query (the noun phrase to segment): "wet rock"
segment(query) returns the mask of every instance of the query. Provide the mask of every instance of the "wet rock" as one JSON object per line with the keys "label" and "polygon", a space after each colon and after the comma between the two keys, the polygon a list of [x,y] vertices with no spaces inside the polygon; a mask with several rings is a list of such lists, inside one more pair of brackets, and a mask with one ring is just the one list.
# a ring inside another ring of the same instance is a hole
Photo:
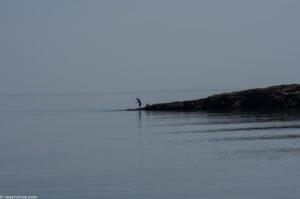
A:
{"label": "wet rock", "polygon": [[240,109],[263,108],[300,108],[300,84],[292,84],[290,85],[286,85],[274,86],[266,88],[260,88],[241,91],[213,95],[206,98],[195,100],[174,102],[148,105],[141,110],[152,111],[193,111],[208,110],[231,109]]}

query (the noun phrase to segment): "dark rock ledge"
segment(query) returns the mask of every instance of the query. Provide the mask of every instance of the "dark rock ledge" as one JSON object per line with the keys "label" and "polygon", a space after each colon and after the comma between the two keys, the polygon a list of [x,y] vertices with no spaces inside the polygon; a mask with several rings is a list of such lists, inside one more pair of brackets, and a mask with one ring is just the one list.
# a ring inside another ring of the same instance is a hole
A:
{"label": "dark rock ledge", "polygon": [[[151,105],[147,105],[140,110],[148,111],[192,111],[211,110],[234,109],[246,109],[269,108],[300,108],[300,84],[292,84],[286,85],[275,86],[264,88],[259,88],[235,92],[218,94],[210,96],[206,98],[194,100],[155,104]],[[127,109],[130,110],[138,110],[140,109]]]}

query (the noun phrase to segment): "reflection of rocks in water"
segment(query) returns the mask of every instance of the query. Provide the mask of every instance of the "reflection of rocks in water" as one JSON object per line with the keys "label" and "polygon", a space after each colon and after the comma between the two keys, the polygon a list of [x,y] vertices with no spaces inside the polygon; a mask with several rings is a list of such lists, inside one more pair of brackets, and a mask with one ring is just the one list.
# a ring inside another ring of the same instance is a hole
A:
{"label": "reflection of rocks in water", "polygon": [[143,110],[152,111],[192,111],[207,110],[230,109],[241,109],[264,108],[300,108],[300,84],[294,84],[290,85],[273,86],[266,88],[260,88],[228,93],[217,94],[203,99],[186,101],[182,101],[149,105],[143,108]]}
{"label": "reflection of rocks in water", "polygon": [[[154,134],[182,134],[221,133],[232,132],[263,131],[296,130],[300,128],[300,109],[281,109],[279,110],[263,110],[241,111],[227,111],[201,112],[195,113],[195,112],[180,114],[183,112],[147,112],[147,117],[154,116],[153,119],[157,119],[157,122],[149,124],[146,127],[177,127],[173,130],[159,131]],[[192,129],[190,130],[183,129],[181,130],[176,128],[188,126]]]}
{"label": "reflection of rocks in water", "polygon": [[[264,158],[262,159],[281,158],[287,156],[296,156],[300,155],[300,147],[296,149],[296,144],[298,144],[300,139],[300,109],[257,109],[235,110],[211,110],[190,112],[164,111],[150,111],[144,112],[146,121],[144,125],[148,128],[152,129],[152,135],[159,136],[169,139],[168,143],[173,144],[183,145],[189,148],[200,148],[195,153],[203,154],[210,158],[215,158],[224,160],[234,158]],[[152,122],[147,122],[149,119]]]}

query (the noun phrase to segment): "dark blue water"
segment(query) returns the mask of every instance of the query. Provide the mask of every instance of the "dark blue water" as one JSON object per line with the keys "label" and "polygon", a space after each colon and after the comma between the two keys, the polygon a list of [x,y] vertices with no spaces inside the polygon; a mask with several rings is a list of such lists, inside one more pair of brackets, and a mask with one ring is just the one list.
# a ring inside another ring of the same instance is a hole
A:
{"label": "dark blue water", "polygon": [[208,199],[259,198],[298,198],[300,194],[300,110],[273,111],[267,110],[256,110],[237,112],[133,112],[120,111],[123,109],[136,107],[135,97],[141,97],[144,103],[151,103],[198,98],[224,91],[208,90],[206,91],[196,91],[115,93],[20,95],[0,96],[0,195],[35,195],[41,198],[51,199],[58,198],[70,199],[77,198],[103,198],[107,199],[156,198],[204,198]]}

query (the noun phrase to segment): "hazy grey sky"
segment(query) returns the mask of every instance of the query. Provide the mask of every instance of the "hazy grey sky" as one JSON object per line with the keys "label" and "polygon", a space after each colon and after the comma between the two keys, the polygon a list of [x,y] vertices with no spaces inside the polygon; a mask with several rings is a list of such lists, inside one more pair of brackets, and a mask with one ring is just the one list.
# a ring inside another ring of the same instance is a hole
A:
{"label": "hazy grey sky", "polygon": [[275,84],[299,83],[300,65],[300,0],[206,0],[87,0],[21,0],[17,1],[3,0],[0,3],[0,93],[26,93],[112,91],[119,91],[181,89],[232,88],[262,87]]}

